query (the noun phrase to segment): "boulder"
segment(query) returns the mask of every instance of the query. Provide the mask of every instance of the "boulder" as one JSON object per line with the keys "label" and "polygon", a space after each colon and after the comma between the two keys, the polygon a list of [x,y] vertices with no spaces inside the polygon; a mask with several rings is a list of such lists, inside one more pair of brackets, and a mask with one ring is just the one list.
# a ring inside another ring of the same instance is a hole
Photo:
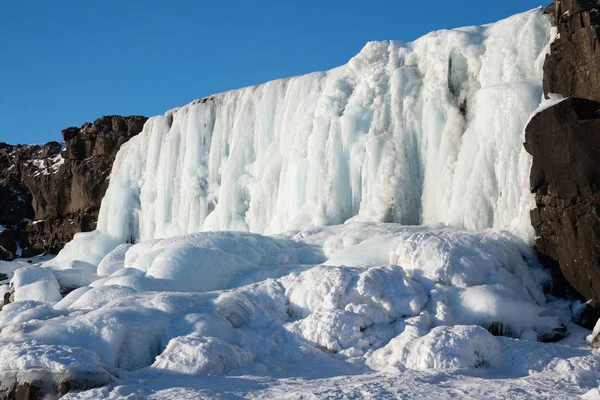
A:
{"label": "boulder", "polygon": [[594,306],[600,305],[600,218],[600,102],[578,98],[569,98],[533,116],[526,130],[526,149],[533,157],[530,179],[532,191],[535,195],[537,208],[531,212],[531,220],[536,233],[536,247],[548,264],[555,263],[573,287]]}

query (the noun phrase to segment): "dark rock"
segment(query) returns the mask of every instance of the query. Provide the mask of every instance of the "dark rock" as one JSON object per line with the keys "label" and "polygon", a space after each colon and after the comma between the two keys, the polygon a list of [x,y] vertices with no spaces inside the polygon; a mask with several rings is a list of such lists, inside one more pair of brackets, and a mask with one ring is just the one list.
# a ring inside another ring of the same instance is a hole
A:
{"label": "dark rock", "polygon": [[65,380],[58,385],[58,392],[62,395],[64,395],[71,391],[71,383],[69,380]]}
{"label": "dark rock", "polygon": [[[16,234],[16,240],[27,256],[43,252],[58,252],[77,232],[95,230],[101,201],[106,191],[113,161],[121,145],[140,133],[147,118],[139,116],[126,117],[116,116],[105,116],[91,123],[86,123],[80,128],[71,127],[61,131],[65,141],[64,150],[59,142],[49,142],[44,147],[20,145],[12,146],[0,142],[0,224],[7,226]],[[0,247],[0,258],[7,257]]]}
{"label": "dark rock", "polygon": [[59,142],[53,141],[49,142],[44,145],[43,152],[42,156],[45,158],[52,157],[57,155],[61,152],[62,148],[61,144]]}
{"label": "dark rock", "polygon": [[41,387],[37,385],[27,382],[26,382],[17,386],[15,393],[15,400],[40,400],[44,398],[44,393]]}
{"label": "dark rock", "polygon": [[[551,92],[574,98],[562,102],[536,115],[526,129],[526,148],[533,156],[531,175],[531,188],[536,197],[537,208],[532,211],[531,220],[536,232],[536,246],[543,264],[550,267],[554,279],[557,283],[554,288],[555,294],[589,300],[591,305],[580,322],[589,327],[598,314],[592,308],[599,308],[600,290],[600,179],[600,130],[600,84],[600,6],[597,0],[555,0],[553,6],[546,8],[545,12],[550,15],[559,32],[544,63],[544,92],[547,97]],[[563,274],[569,284],[560,279]],[[573,295],[570,285],[578,292]]]}
{"label": "dark rock", "polygon": [[526,149],[533,157],[533,162],[530,179],[532,190],[535,194],[537,208],[532,211],[531,220],[536,232],[536,247],[546,260],[546,265],[556,263],[571,285],[587,300],[592,299],[595,306],[600,300],[600,126],[600,103],[586,99],[569,98],[535,115],[526,129]]}
{"label": "dark rock", "polygon": [[[61,132],[63,137],[64,141],[68,141],[70,140],[79,134],[80,131],[79,128],[75,127],[70,127],[66,129],[65,129]],[[86,126],[84,123],[84,127]]]}
{"label": "dark rock", "polygon": [[549,4],[551,5],[546,6],[543,10],[544,14],[549,15],[551,16],[554,22],[555,22],[557,17],[556,12],[556,4],[554,3]]}
{"label": "dark rock", "polygon": [[544,91],[546,95],[550,93],[557,93],[567,97],[573,96],[595,100],[600,100],[600,45],[599,40],[600,26],[600,8],[595,0],[555,0],[555,6],[554,20],[558,27],[559,35],[551,46],[551,50],[546,58],[544,68]]}
{"label": "dark rock", "polygon": [[12,230],[8,229],[0,230],[0,259],[9,261],[15,259],[18,246],[17,245],[17,238],[15,234]]}

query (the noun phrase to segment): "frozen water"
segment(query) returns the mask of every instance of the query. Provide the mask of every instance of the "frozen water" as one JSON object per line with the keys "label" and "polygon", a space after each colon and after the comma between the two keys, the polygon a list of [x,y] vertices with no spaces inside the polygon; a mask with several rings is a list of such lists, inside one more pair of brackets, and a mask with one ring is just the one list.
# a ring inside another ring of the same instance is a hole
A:
{"label": "frozen water", "polygon": [[434,32],[412,43],[394,42],[371,42],[346,65],[330,71],[281,80],[213,96],[209,101],[198,101],[149,120],[141,133],[122,147],[115,162],[107,194],[103,202],[97,230],[126,242],[168,237],[201,231],[232,230],[271,233],[342,223],[352,218],[364,221],[398,222],[403,224],[440,223],[471,229],[492,227],[508,229],[529,242],[534,237],[528,214],[534,203],[527,183],[531,159],[522,146],[524,125],[541,102],[542,63],[554,33],[542,13],[533,10],[489,26]]}

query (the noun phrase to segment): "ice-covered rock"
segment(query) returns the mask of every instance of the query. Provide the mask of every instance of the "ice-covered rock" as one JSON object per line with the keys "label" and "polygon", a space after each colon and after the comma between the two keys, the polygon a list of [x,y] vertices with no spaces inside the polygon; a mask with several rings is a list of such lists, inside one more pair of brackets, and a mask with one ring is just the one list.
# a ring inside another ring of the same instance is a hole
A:
{"label": "ice-covered rock", "polygon": [[202,374],[222,374],[245,365],[251,361],[251,356],[241,348],[230,344],[214,337],[192,336],[185,336],[172,339],[165,350],[156,360],[152,365],[153,369],[193,375]]}
{"label": "ice-covered rock", "polygon": [[14,301],[25,301],[30,300],[44,302],[56,302],[62,299],[60,292],[60,286],[55,276],[51,270],[46,268],[42,268],[35,266],[31,266],[18,269],[15,273],[11,281],[11,286],[14,291]]}
{"label": "ice-covered rock", "polygon": [[259,86],[219,94],[149,119],[142,132],[123,146],[117,155],[97,229],[123,241],[152,239],[209,230],[237,230],[268,233],[342,223],[352,218],[410,224],[441,222],[470,229],[492,227],[512,229],[523,239],[533,239],[528,212],[534,205],[527,180],[531,159],[522,147],[524,126],[542,99],[542,65],[553,34],[548,19],[537,9],[488,26],[434,32],[414,42],[371,42],[346,65],[330,71],[270,82]]}
{"label": "ice-covered rock", "polygon": [[488,367],[498,365],[501,360],[501,346],[497,339],[481,327],[469,326],[438,327],[425,334],[421,329],[408,325],[404,332],[395,338],[383,348],[375,352],[369,357],[368,362],[372,367],[390,366],[414,369],[440,369],[474,367]]}

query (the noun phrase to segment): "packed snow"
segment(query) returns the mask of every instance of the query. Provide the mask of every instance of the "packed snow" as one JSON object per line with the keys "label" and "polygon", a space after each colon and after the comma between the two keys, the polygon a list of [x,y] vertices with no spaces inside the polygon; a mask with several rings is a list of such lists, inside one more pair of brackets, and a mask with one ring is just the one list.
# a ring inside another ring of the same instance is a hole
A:
{"label": "packed snow", "polygon": [[0,263],[0,271],[9,277],[0,287],[10,300],[0,311],[0,383],[40,381],[55,393],[68,382],[72,390],[65,398],[161,398],[566,398],[599,396],[600,354],[589,347],[594,333],[572,323],[582,304],[544,294],[550,277],[529,246],[534,238],[528,215],[534,203],[527,184],[531,160],[522,147],[524,127],[531,115],[542,107],[542,63],[554,33],[545,16],[537,9],[491,25],[435,32],[412,43],[371,42],[344,67],[213,96],[148,120],[142,133],[130,140],[118,153],[96,231],[78,234],[55,259]]}

